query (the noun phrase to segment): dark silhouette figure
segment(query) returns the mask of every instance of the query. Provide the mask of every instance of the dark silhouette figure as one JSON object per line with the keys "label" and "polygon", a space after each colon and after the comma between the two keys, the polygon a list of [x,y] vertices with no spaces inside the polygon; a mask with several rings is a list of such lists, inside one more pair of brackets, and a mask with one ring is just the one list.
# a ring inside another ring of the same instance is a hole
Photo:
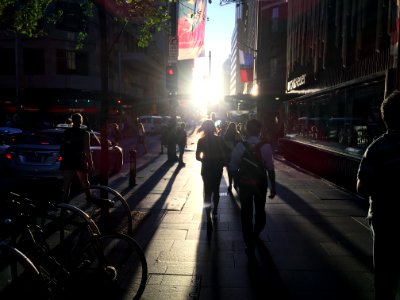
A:
{"label": "dark silhouette figure", "polygon": [[185,123],[182,122],[177,130],[177,134],[176,132],[177,138],[177,142],[179,150],[179,163],[180,165],[184,165],[183,158],[184,152],[187,145],[187,135],[185,127],[186,127]]}
{"label": "dark silhouette figure", "polygon": [[88,132],[80,127],[83,121],[82,115],[78,113],[71,116],[72,125],[73,126],[65,130],[60,151],[62,159],[60,165],[60,169],[63,176],[63,180],[62,201],[66,202],[69,196],[71,185],[74,177],[77,176],[83,188],[85,189],[87,198],[90,198],[90,193],[88,189],[89,185],[88,173],[93,169],[93,163],[90,148],[90,137]]}
{"label": "dark silhouette figure", "polygon": [[136,149],[137,151],[140,144],[143,147],[145,155],[147,152],[147,148],[145,144],[145,133],[146,133],[143,125],[140,121],[137,125],[137,144]]}
{"label": "dark silhouette figure", "polygon": [[175,118],[171,118],[169,122],[167,140],[167,150],[168,162],[173,163],[179,160],[176,154],[176,146],[177,142],[176,129],[176,120]]}
{"label": "dark silhouette figure", "polygon": [[168,129],[166,125],[162,125],[160,135],[160,154],[163,154],[164,152],[164,147],[167,147],[168,141]]}
{"label": "dark silhouette figure", "polygon": [[[247,182],[238,177],[240,204],[241,202],[241,217],[243,238],[246,245],[246,252],[250,257],[254,256],[255,245],[261,232],[265,228],[266,220],[265,205],[268,186],[268,180],[265,172],[267,173],[270,183],[270,191],[269,198],[274,198],[276,193],[275,184],[275,172],[273,160],[273,151],[271,145],[260,141],[261,124],[258,120],[252,119],[247,122],[246,127],[247,138],[246,139],[246,144],[239,142],[232,151],[231,160],[229,166],[232,173],[237,174],[241,165],[242,159],[246,152],[258,146],[259,152],[259,158],[263,175],[261,181]],[[255,213],[253,225],[253,208]]]}
{"label": "dark silhouette figure", "polygon": [[64,133],[60,149],[60,153],[62,158],[60,165],[60,169],[63,176],[62,202],[68,202],[71,185],[75,176],[79,179],[81,185],[85,192],[87,201],[90,201],[103,208],[110,208],[114,206],[113,202],[108,199],[101,199],[93,197],[88,189],[90,185],[89,180],[89,173],[93,168],[93,162],[90,147],[90,134],[85,129],[81,128],[83,122],[83,118],[81,114],[77,113],[71,116],[72,127],[66,129]]}
{"label": "dark silhouette figure", "polygon": [[114,145],[119,145],[122,138],[122,135],[120,131],[119,126],[117,123],[113,123],[109,125],[109,137],[111,141]]}
{"label": "dark silhouette figure", "polygon": [[[203,182],[204,194],[204,203],[207,220],[207,228],[209,234],[212,229],[211,208],[214,217],[216,217],[220,197],[219,193],[219,189],[223,171],[224,157],[222,150],[222,139],[216,135],[216,129],[212,120],[205,120],[199,130],[203,131],[203,136],[198,140],[196,152],[196,159],[202,163],[201,174]],[[211,204],[211,199],[213,200],[213,204]]]}
{"label": "dark silhouette figure", "polygon": [[[226,129],[225,133],[224,133],[223,137],[225,144],[229,150],[229,159],[231,153],[236,145],[236,144],[242,140],[241,137],[240,133],[238,132],[236,124],[234,122],[230,122]],[[228,166],[227,168],[228,180],[228,192],[231,192],[232,188],[232,185],[237,186],[237,184],[233,182],[234,178],[233,174],[229,168]]]}
{"label": "dark silhouette figure", "polygon": [[400,158],[400,91],[395,91],[384,100],[381,105],[381,117],[387,129],[387,131],[371,143],[366,150],[360,163],[357,178],[357,191],[363,196],[369,199],[370,204],[368,214],[373,240],[373,255],[374,271],[375,299],[380,300],[388,300],[396,298],[396,291],[400,276],[400,242],[398,237],[400,233],[399,218],[400,207],[399,190]]}

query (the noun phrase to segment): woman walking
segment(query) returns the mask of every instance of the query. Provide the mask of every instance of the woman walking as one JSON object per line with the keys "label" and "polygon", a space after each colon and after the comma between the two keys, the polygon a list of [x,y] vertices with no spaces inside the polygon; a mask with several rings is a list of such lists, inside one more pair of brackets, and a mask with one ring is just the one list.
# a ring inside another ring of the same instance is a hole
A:
{"label": "woman walking", "polygon": [[[214,217],[216,217],[220,197],[219,194],[219,187],[222,176],[224,163],[223,142],[221,138],[216,135],[216,129],[212,120],[205,120],[200,129],[203,133],[203,135],[199,140],[197,144],[196,155],[196,159],[202,163],[201,174],[203,182],[204,196],[204,203],[207,220],[207,233],[210,234],[212,230],[211,209]],[[210,203],[212,199],[214,203]]]}
{"label": "woman walking", "polygon": [[[225,144],[229,150],[229,153],[231,153],[233,149],[238,142],[242,140],[241,136],[239,132],[235,123],[234,122],[230,122],[223,136]],[[229,182],[228,188],[228,192],[231,193],[232,187],[232,183],[236,188],[237,184],[233,183],[234,178],[233,174],[229,168],[227,166],[228,180],[228,184]]]}
{"label": "woman walking", "polygon": [[147,152],[147,149],[145,143],[145,130],[143,124],[140,122],[139,121],[137,128],[137,132],[138,136],[136,149],[138,149],[139,144],[140,146],[141,144],[144,149],[146,155]]}

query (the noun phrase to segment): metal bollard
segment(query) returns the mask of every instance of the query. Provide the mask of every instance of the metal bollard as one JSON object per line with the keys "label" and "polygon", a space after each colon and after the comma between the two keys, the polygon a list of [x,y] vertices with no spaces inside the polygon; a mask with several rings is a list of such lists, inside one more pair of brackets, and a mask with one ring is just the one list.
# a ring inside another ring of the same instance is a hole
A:
{"label": "metal bollard", "polygon": [[132,149],[130,150],[129,151],[129,160],[130,164],[129,183],[129,187],[132,187],[136,185],[136,157],[137,151],[133,149]]}

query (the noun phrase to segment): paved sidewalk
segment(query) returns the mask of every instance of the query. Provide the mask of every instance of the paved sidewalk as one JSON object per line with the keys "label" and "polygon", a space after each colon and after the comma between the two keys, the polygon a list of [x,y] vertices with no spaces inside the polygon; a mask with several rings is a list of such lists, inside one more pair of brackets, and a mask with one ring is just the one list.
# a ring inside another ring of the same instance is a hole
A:
{"label": "paved sidewalk", "polygon": [[137,187],[128,188],[128,174],[109,184],[127,199],[132,210],[143,212],[144,216],[134,236],[144,248],[149,268],[149,279],[142,299],[344,299],[373,299],[372,260],[372,241],[365,219],[367,210],[366,203],[355,196],[329,183],[292,166],[276,155],[277,197],[266,202],[267,223],[256,251],[257,263],[250,263],[244,252],[240,221],[240,206],[237,195],[230,197],[226,192],[227,175],[225,171],[220,189],[221,197],[218,216],[211,238],[207,238],[206,222],[202,205],[202,182],[200,174],[200,162],[194,160],[197,136],[189,137],[188,148],[184,156],[186,166],[182,168],[176,164],[166,164],[166,154],[148,153],[137,175]]}

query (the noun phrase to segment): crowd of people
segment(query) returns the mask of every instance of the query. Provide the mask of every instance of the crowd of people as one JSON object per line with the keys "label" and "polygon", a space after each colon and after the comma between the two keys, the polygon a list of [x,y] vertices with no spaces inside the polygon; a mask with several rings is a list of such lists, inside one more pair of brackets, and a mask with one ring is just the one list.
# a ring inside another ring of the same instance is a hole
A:
{"label": "crowd of people", "polygon": [[[213,120],[205,120],[199,129],[202,135],[198,140],[195,155],[196,159],[201,162],[201,175],[203,183],[203,199],[207,222],[207,231],[209,236],[213,230],[213,223],[218,214],[218,207],[220,199],[220,184],[225,167],[228,175],[228,183],[227,192],[232,195],[232,187],[236,190],[239,196],[241,207],[242,234],[248,256],[253,257],[259,236],[266,223],[265,205],[267,197],[274,198],[276,194],[275,173],[272,146],[267,132],[262,130],[261,123],[254,118],[243,124],[236,124],[232,122],[226,122],[217,127]],[[395,200],[397,179],[396,175],[400,169],[400,125],[398,115],[400,111],[400,92],[394,92],[383,101],[381,107],[381,116],[387,128],[387,132],[375,140],[366,150],[361,161],[357,177],[357,191],[371,202],[368,214],[373,239],[375,283],[376,299],[394,299],[397,283],[400,276],[399,269],[400,261],[397,254],[400,249],[400,243],[386,233],[397,229],[396,214],[400,207],[399,201]],[[88,186],[87,174],[92,165],[87,134],[79,128],[83,121],[81,114],[73,114],[71,128],[65,131],[64,143],[61,148],[63,160],[60,168],[64,175],[63,198],[67,198],[73,175],[77,176],[84,188]],[[184,154],[187,144],[186,123],[171,123],[161,131],[161,152],[167,147],[168,161],[174,162],[178,161],[180,165],[184,165]],[[117,124],[113,123],[109,128],[109,136],[113,143],[118,145],[122,137]],[[138,123],[137,132],[138,138],[137,147],[142,146],[146,152],[144,124]],[[249,171],[250,167],[244,164],[253,161],[253,169]],[[88,201],[97,201],[97,199],[92,200],[89,191],[87,197]],[[179,150],[177,156],[176,145]],[[252,173],[253,177],[245,172]]]}
{"label": "crowd of people", "polygon": [[[213,230],[213,221],[217,217],[220,194],[219,190],[224,168],[226,169],[228,176],[228,183],[227,192],[233,196],[232,189],[234,188],[239,195],[241,206],[242,232],[246,247],[246,252],[250,257],[254,256],[255,246],[266,223],[265,206],[268,188],[270,192],[268,198],[274,198],[276,194],[273,155],[273,148],[267,131],[262,130],[261,122],[255,119],[251,119],[245,123],[222,122],[217,125],[213,120],[209,119],[204,121],[198,130],[202,134],[198,140],[195,155],[197,160],[201,162],[201,173],[203,184],[204,206],[207,218],[207,230],[209,237]],[[184,155],[187,144],[186,124],[182,122],[178,123],[171,121],[162,127],[160,134],[160,154],[164,154],[164,147],[167,151],[167,161],[173,163],[177,162],[181,166],[185,166]],[[143,124],[137,123],[137,138],[136,149],[142,148],[147,154],[146,134]],[[253,159],[260,171],[259,178],[246,179],[245,170],[250,169],[250,173],[258,173],[241,162],[245,160],[250,161]],[[112,124],[110,130],[111,138],[117,134],[118,128],[116,124]]]}
{"label": "crowd of people", "polygon": [[[207,222],[207,234],[211,235],[218,212],[220,197],[220,185],[224,168],[226,169],[228,176],[227,192],[232,195],[232,189],[236,190],[240,200],[241,208],[242,235],[246,246],[246,252],[249,257],[254,257],[255,246],[266,223],[265,205],[267,196],[272,199],[276,196],[275,171],[273,156],[273,146],[268,131],[263,130],[261,122],[255,119],[249,120],[245,123],[224,122],[216,126],[214,121],[209,119],[204,121],[199,129],[201,136],[198,140],[195,155],[196,160],[201,161],[201,175],[203,183],[203,199]],[[398,233],[396,215],[400,208],[400,203],[397,199],[396,176],[400,170],[400,120],[398,116],[400,112],[400,91],[394,91],[381,104],[381,117],[387,128],[387,132],[374,140],[366,150],[360,163],[357,178],[357,191],[364,197],[369,199],[370,205],[368,214],[373,238],[373,250],[376,299],[395,299],[396,288],[400,275],[400,260],[398,255],[400,244],[392,233]],[[68,199],[73,177],[77,177],[87,193],[87,200],[108,207],[107,199],[97,199],[92,196],[87,188],[89,186],[88,173],[94,165],[89,148],[90,144],[87,131],[81,128],[83,115],[76,113],[68,120],[72,124],[65,132],[61,152],[63,158],[60,169],[64,177],[62,200]],[[187,143],[186,123],[171,122],[162,128],[160,136],[161,154],[167,149],[168,161],[184,166],[184,155]],[[108,136],[113,144],[119,145],[123,136],[121,129],[117,123],[111,123],[108,128]],[[145,129],[141,123],[136,124],[137,141],[136,148],[141,147],[147,153]]]}

